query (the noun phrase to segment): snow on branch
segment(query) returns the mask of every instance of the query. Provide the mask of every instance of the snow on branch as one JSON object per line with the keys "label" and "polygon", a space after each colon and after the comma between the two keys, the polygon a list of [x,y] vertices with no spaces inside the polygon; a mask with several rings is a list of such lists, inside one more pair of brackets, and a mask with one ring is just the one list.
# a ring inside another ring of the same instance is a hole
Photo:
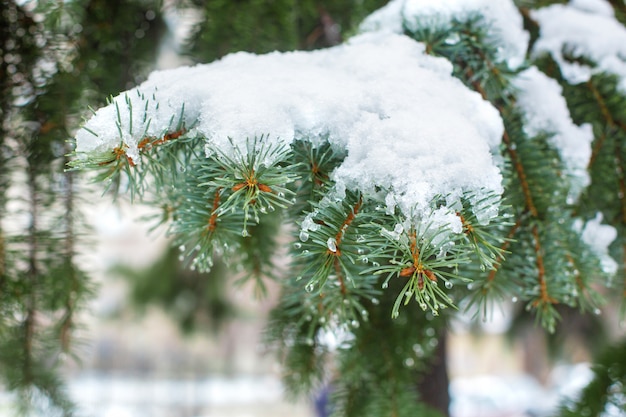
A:
{"label": "snow on branch", "polygon": [[406,27],[410,31],[415,31],[424,23],[447,26],[454,21],[463,22],[480,15],[489,29],[489,40],[497,45],[500,59],[506,62],[512,68],[517,68],[525,62],[526,52],[530,35],[524,30],[522,18],[512,0],[440,0],[436,1],[428,0],[393,0],[384,7],[370,15],[361,25],[361,30],[367,32],[380,30],[402,33]]}
{"label": "snow on branch", "polygon": [[[497,110],[451,75],[452,67],[448,61],[425,54],[423,45],[401,35],[371,33],[358,36],[338,47],[310,52],[271,53],[264,55],[235,53],[213,63],[153,73],[145,83],[114,98],[111,104],[99,110],[76,135],[76,154],[88,157],[99,154],[124,153],[135,169],[141,169],[140,156],[146,144],[173,134],[203,138],[206,156],[214,155],[217,148],[221,154],[232,156],[237,149],[245,151],[248,138],[261,138],[270,145],[288,145],[297,140],[308,140],[315,146],[327,142],[348,155],[332,175],[339,198],[346,189],[371,194],[385,190],[388,211],[398,208],[408,217],[428,215],[431,201],[438,196],[447,196],[451,207],[463,194],[490,195],[502,193],[501,174],[493,159],[503,133],[503,125]],[[450,222],[459,221],[456,215],[450,214]]]}
{"label": "snow on branch", "polygon": [[538,55],[548,52],[558,64],[566,80],[571,84],[576,84],[588,81],[593,75],[599,72],[605,72],[616,75],[621,79],[619,87],[622,92],[626,92],[626,30],[615,18],[612,10],[606,2],[597,0],[578,0],[566,5],[557,4],[537,10],[532,11],[531,15],[540,25],[540,36],[533,49],[533,54]]}
{"label": "snow on branch", "polygon": [[551,141],[560,154],[572,184],[569,197],[571,201],[575,201],[585,187],[589,185],[590,180],[587,168],[591,155],[591,144],[593,140],[593,132],[590,124],[584,124],[578,127],[572,120],[565,99],[562,94],[562,88],[558,83],[541,72],[536,67],[532,66],[522,72],[512,80],[518,91],[517,100],[518,106],[523,110],[525,122],[524,130],[530,138],[546,133],[551,134]]}

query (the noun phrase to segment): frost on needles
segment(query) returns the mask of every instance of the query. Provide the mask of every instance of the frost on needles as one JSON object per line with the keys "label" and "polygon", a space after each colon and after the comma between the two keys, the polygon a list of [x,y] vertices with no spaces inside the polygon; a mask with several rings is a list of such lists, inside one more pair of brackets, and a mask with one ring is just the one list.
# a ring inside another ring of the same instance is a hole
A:
{"label": "frost on needles", "polygon": [[[146,177],[203,177],[199,185],[213,187],[204,193],[202,214],[209,231],[187,246],[187,255],[209,261],[195,264],[209,266],[213,251],[233,247],[234,237],[217,234],[216,224],[232,225],[229,216],[242,216],[244,238],[251,234],[247,226],[261,224],[264,213],[294,205],[307,178],[297,167],[310,162],[315,190],[306,196],[305,207],[293,221],[301,226],[301,244],[320,244],[321,264],[303,273],[307,289],[319,288],[340,270],[327,265],[343,264],[348,281],[358,287],[350,264],[360,263],[370,268],[384,243],[365,257],[362,249],[345,263],[340,254],[349,255],[347,229],[357,227],[352,222],[358,210],[365,213],[369,210],[387,218],[386,223],[375,225],[373,235],[396,245],[408,255],[402,260],[394,258],[390,273],[409,277],[413,287],[406,294],[420,293],[426,280],[438,293],[424,303],[423,294],[416,298],[436,311],[439,301],[452,304],[437,285],[437,277],[449,284],[443,269],[465,261],[463,256],[453,256],[455,243],[467,230],[465,220],[473,218],[477,226],[487,225],[498,216],[499,199],[502,192],[501,173],[495,161],[504,128],[497,109],[452,76],[452,66],[447,60],[426,55],[423,45],[399,34],[371,33],[358,36],[340,46],[320,51],[265,54],[234,53],[214,63],[153,73],[145,83],[112,99],[109,105],[97,111],[76,135],[76,166],[99,168],[112,183],[120,172],[127,172],[134,190],[144,190]],[[434,259],[455,258],[429,268],[424,265],[426,253]],[[338,162],[329,166],[327,175],[317,175],[318,165],[334,158]],[[308,151],[305,161],[289,159],[303,146]],[[173,222],[185,230],[185,213],[178,213]],[[338,219],[323,219],[334,206]],[[484,256],[481,262],[489,267],[495,257]],[[320,225],[330,225],[325,234],[319,235]],[[182,143],[187,149],[179,152],[173,143]],[[167,164],[160,158],[170,154]],[[231,229],[241,231],[241,224]]]}

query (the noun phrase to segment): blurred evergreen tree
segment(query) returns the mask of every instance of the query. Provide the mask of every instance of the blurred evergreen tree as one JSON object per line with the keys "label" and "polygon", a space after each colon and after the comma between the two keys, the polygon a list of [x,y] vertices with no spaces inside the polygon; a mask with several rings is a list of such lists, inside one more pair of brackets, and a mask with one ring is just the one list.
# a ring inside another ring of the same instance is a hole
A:
{"label": "blurred evergreen tree", "polygon": [[626,341],[622,340],[603,349],[601,353],[595,356],[592,369],[593,377],[591,381],[576,398],[565,399],[555,415],[559,417],[600,416],[622,416],[626,408],[626,360],[624,359],[626,351]]}
{"label": "blurred evergreen tree", "polygon": [[79,265],[80,254],[84,249],[86,224],[78,191],[83,189],[76,172],[66,172],[67,154],[71,151],[68,141],[79,126],[88,105],[103,105],[103,92],[116,92],[142,80],[154,66],[157,42],[164,28],[156,2],[84,0],[69,2],[21,2],[2,0],[0,12],[0,147],[0,330],[0,377],[4,385],[18,395],[18,413],[26,415],[38,412],[48,416],[73,414],[73,406],[57,374],[58,367],[67,356],[74,356],[75,331],[81,322],[76,313],[82,309],[92,292],[92,283]]}
{"label": "blurred evergreen tree", "polygon": [[195,26],[187,46],[191,57],[197,62],[210,62],[231,52],[242,51],[261,53],[302,49],[307,50],[335,45],[354,32],[357,26],[365,16],[385,4],[389,0],[354,0],[342,1],[318,0],[239,0],[235,1],[221,0],[211,1],[187,0],[201,10],[202,18]]}
{"label": "blurred evergreen tree", "polygon": [[137,311],[142,312],[150,305],[157,305],[163,308],[166,313],[170,315],[185,333],[209,329],[216,333],[220,330],[222,324],[235,314],[234,306],[229,302],[226,293],[228,278],[232,273],[219,259],[215,259],[213,268],[208,272],[201,272],[185,268],[181,261],[178,248],[171,248],[159,260],[149,267],[142,270],[130,269],[123,265],[116,266],[113,271],[122,277],[129,280],[131,287],[130,300]]}

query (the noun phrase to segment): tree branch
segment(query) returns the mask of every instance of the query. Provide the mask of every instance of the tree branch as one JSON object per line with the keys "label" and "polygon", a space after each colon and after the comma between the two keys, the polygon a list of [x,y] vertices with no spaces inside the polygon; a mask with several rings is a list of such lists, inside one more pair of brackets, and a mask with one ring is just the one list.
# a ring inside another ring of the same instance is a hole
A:
{"label": "tree branch", "polygon": [[548,291],[544,265],[542,249],[539,235],[537,226],[535,225],[532,230],[532,233],[535,241],[535,245],[534,249],[537,257],[536,262],[538,270],[538,278],[540,290],[540,299],[533,302],[533,306],[536,307],[540,304],[554,304],[558,303],[557,300],[550,296]]}

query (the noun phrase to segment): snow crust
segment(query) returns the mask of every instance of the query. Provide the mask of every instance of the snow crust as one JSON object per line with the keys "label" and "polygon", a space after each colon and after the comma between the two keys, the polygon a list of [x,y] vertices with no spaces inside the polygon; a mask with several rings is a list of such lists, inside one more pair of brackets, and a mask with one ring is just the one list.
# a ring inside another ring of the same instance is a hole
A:
{"label": "snow crust", "polygon": [[[580,0],[567,5],[558,4],[532,11],[531,15],[540,25],[540,36],[533,49],[534,56],[546,53],[550,54],[560,67],[563,75],[570,84],[576,84],[588,81],[592,75],[601,72],[606,72],[617,75],[621,80],[619,87],[621,92],[626,93],[626,29],[615,18],[603,0]],[[592,60],[597,65],[593,67],[577,62],[568,62],[565,58],[564,50],[576,57],[584,57]]]}
{"label": "snow crust", "polygon": [[[402,35],[378,32],[360,35],[337,47],[311,52],[272,53],[264,55],[237,52],[213,63],[156,72],[143,84],[114,98],[112,104],[99,110],[76,135],[76,152],[107,152],[123,144],[128,156],[138,163],[138,143],[146,136],[161,137],[177,128],[184,104],[184,124],[193,127],[187,134],[206,138],[206,151],[208,156],[217,148],[231,156],[236,145],[244,152],[246,138],[261,137],[268,144],[288,144],[298,139],[309,140],[315,145],[327,140],[334,146],[347,151],[346,160],[332,175],[339,198],[346,188],[372,194],[384,190],[388,210],[398,208],[408,216],[429,214],[431,200],[438,195],[447,196],[452,206],[464,191],[476,193],[478,199],[486,193],[502,194],[501,175],[489,150],[496,151],[504,130],[498,111],[451,75],[452,67],[448,61],[424,54],[424,46]],[[450,222],[458,222],[458,217],[448,214]],[[130,130],[130,114],[134,125]]]}
{"label": "snow crust", "polygon": [[523,127],[526,134],[531,138],[543,133],[552,134],[550,139],[554,147],[558,150],[565,165],[566,171],[572,182],[572,186],[569,197],[574,200],[578,197],[583,188],[590,184],[590,179],[587,167],[592,152],[591,145],[594,137],[591,124],[579,126],[573,123],[565,100],[562,94],[562,87],[553,79],[548,77],[533,66],[520,73],[513,81],[513,85],[517,90],[517,105],[523,110],[525,122]]}
{"label": "snow crust", "polygon": [[422,24],[448,25],[452,20],[465,21],[474,16],[479,15],[483,17],[490,30],[489,38],[499,49],[499,58],[507,63],[510,68],[517,68],[524,62],[529,40],[529,35],[523,28],[523,20],[512,0],[392,0],[387,5],[370,15],[361,25],[361,31],[375,31],[379,30],[403,33],[405,25],[409,30],[417,30]]}

